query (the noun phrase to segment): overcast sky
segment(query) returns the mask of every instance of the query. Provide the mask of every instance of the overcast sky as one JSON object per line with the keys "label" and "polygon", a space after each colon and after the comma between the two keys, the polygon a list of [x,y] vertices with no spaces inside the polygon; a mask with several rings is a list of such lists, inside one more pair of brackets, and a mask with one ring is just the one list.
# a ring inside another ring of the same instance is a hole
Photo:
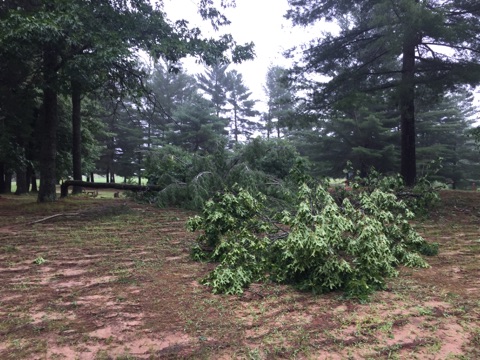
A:
{"label": "overcast sky", "polygon": [[[279,65],[288,67],[289,63],[282,55],[284,51],[292,47],[306,42],[313,37],[320,35],[320,29],[329,28],[325,25],[319,25],[316,29],[309,32],[304,28],[298,27],[292,28],[290,21],[284,18],[288,8],[287,0],[237,0],[236,8],[228,8],[223,11],[232,24],[223,28],[222,32],[232,34],[237,43],[241,44],[252,41],[255,43],[256,58],[239,65],[232,65],[231,69],[235,68],[242,74],[246,85],[252,92],[252,98],[258,100],[265,101],[264,87],[267,70],[270,65]],[[198,13],[197,0],[164,0],[164,8],[168,18],[172,20],[185,19],[190,21],[191,25],[200,27],[204,34],[215,35],[209,23],[202,20]],[[201,71],[202,67],[197,66],[192,62],[188,62],[186,71],[191,74]],[[258,110],[266,111],[266,105],[261,103],[257,105]],[[480,104],[480,96],[477,88],[475,104]]]}
{"label": "overcast sky", "polygon": [[[238,0],[235,8],[229,8],[223,11],[232,24],[222,29],[223,32],[230,33],[239,44],[254,41],[255,47],[256,59],[239,65],[232,65],[231,69],[236,68],[243,76],[245,83],[252,92],[252,99],[264,100],[264,87],[267,70],[270,65],[288,66],[289,62],[282,56],[282,52],[309,39],[305,29],[292,28],[289,21],[284,16],[288,8],[287,0]],[[211,27],[207,22],[202,21],[197,12],[196,0],[164,0],[164,8],[168,18],[172,20],[185,19],[189,20],[193,26],[199,26],[206,35]],[[199,70],[189,63],[187,72],[194,73]],[[262,106],[258,106],[259,109],[264,110]]]}

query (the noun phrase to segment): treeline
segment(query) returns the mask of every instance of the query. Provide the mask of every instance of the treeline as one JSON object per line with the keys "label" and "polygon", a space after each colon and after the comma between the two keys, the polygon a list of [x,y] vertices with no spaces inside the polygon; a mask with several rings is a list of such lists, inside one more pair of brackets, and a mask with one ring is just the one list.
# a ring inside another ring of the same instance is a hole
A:
{"label": "treeline", "polygon": [[[152,69],[143,68],[143,84],[145,93],[137,97],[129,96],[114,98],[95,93],[82,97],[81,128],[81,167],[84,180],[95,181],[94,174],[105,175],[108,182],[137,182],[146,177],[154,184],[158,184],[158,171],[173,179],[176,175],[164,167],[154,168],[154,160],[166,154],[186,153],[195,156],[217,156],[217,162],[241,158],[242,149],[255,138],[282,139],[282,146],[289,146],[310,161],[312,174],[337,178],[345,177],[344,171],[349,163],[353,172],[358,171],[365,176],[372,167],[383,173],[398,173],[400,157],[400,133],[398,123],[398,112],[388,99],[363,94],[357,96],[355,100],[339,105],[325,117],[317,118],[304,113],[300,102],[295,101],[294,89],[285,82],[287,70],[276,66],[270,68],[265,81],[267,112],[257,110],[257,100],[253,98],[240,73],[226,65],[215,65],[196,75],[191,75],[186,71],[173,72],[171,63],[160,61]],[[455,93],[449,93],[433,102],[427,98],[417,104],[417,158],[420,175],[433,160],[439,160],[442,166],[434,178],[455,187],[464,187],[480,178],[479,153],[470,132],[474,123],[473,95],[465,89]],[[36,191],[39,163],[39,133],[34,129],[41,109],[32,108],[23,118],[21,112],[15,112],[16,117],[2,118],[2,192],[9,192],[12,175],[17,182],[17,193],[25,192],[27,183],[32,184],[30,191]],[[73,178],[72,102],[68,96],[60,96],[58,104],[59,124],[55,181]],[[274,174],[281,172],[287,159],[275,159],[272,151],[272,162],[277,161],[277,168],[272,165],[268,172]],[[256,143],[251,145],[252,159],[265,157]],[[206,167],[197,169],[199,173],[213,169]],[[25,111],[27,107],[17,105],[15,109]],[[280,146],[278,141],[265,146]]]}
{"label": "treeline", "polygon": [[[113,171],[107,167],[112,161],[116,139],[124,134],[109,132],[110,122],[118,116],[120,109],[126,114],[128,101],[140,105],[148,94],[144,83],[146,74],[140,65],[140,55],[144,54],[153,60],[164,59],[173,64],[190,55],[209,65],[217,63],[240,62],[253,57],[253,44],[238,45],[229,35],[206,39],[198,28],[191,28],[186,21],[169,22],[160,2],[154,5],[149,1],[113,1],[9,0],[0,3],[0,192],[9,191],[12,174],[15,174],[18,194],[28,191],[30,182],[35,185],[34,173],[41,178],[37,196],[40,202],[54,201],[56,197],[56,185],[59,179],[72,176],[76,180],[81,180],[82,174],[95,169],[97,160],[103,160],[111,182]],[[216,28],[229,22],[209,1],[201,1],[198,6],[202,17]],[[99,147],[108,149],[104,153]]]}
{"label": "treeline", "polygon": [[[454,188],[468,186],[480,178],[480,154],[472,137],[476,116],[471,88],[463,73],[456,77],[440,76],[431,83],[419,75],[415,90],[413,113],[406,114],[400,78],[402,64],[395,52],[370,68],[369,73],[354,73],[348,62],[330,62],[342,55],[323,44],[321,57],[315,47],[305,50],[305,64],[286,69],[272,64],[263,82],[267,101],[264,107],[252,95],[241,74],[230,63],[252,58],[252,44],[239,46],[227,35],[215,40],[201,39],[199,29],[189,29],[184,22],[170,23],[161,8],[152,7],[148,1],[112,2],[14,1],[3,1],[0,8],[0,193],[10,192],[15,179],[17,194],[39,190],[38,201],[55,200],[55,185],[63,179],[95,181],[94,174],[105,175],[108,182],[137,182],[146,177],[151,184],[164,185],[173,197],[183,197],[193,204],[200,187],[193,186],[189,195],[171,192],[173,188],[188,187],[210,179],[216,189],[254,173],[263,173],[263,181],[282,181],[291,169],[292,161],[304,161],[311,174],[324,177],[366,176],[372,167],[384,174],[398,173],[411,168],[412,140],[405,142],[403,118],[414,115],[413,163],[415,179],[424,175],[432,162],[436,161],[442,166],[433,178]],[[180,60],[188,55],[197,56],[205,65],[204,71],[194,75],[182,67]],[[352,9],[351,24],[344,24],[344,35],[371,12]],[[202,14],[218,25],[224,20],[219,12],[209,12],[209,2],[201,2]],[[315,71],[320,74],[341,74],[326,83],[304,76]],[[289,16],[296,22],[302,23],[300,12]],[[373,80],[374,71],[391,75]],[[153,59],[153,67],[142,60],[146,55]],[[371,44],[373,50],[387,44]],[[358,47],[350,54],[362,54]],[[477,68],[471,63],[472,77]],[[453,59],[449,68],[456,69]]]}

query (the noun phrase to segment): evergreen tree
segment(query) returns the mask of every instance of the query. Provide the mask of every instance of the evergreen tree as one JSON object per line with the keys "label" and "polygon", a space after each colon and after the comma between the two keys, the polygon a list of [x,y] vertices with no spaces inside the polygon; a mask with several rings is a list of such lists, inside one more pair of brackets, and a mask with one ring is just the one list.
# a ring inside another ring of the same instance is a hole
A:
{"label": "evergreen tree", "polygon": [[173,117],[175,121],[171,126],[171,130],[166,137],[172,145],[179,146],[185,150],[190,152],[213,153],[225,146],[228,133],[226,130],[229,122],[215,115],[216,110],[209,101],[205,99],[199,94],[193,94],[188,102],[183,104],[174,112]]}
{"label": "evergreen tree", "polygon": [[144,150],[144,130],[141,123],[141,118],[139,113],[131,108],[129,112],[124,108],[118,114],[116,128],[116,135],[114,136],[115,144],[114,160],[115,164],[116,174],[124,178],[124,182],[129,178],[135,175],[139,178],[141,178],[142,157]]}
{"label": "evergreen tree", "polygon": [[325,175],[335,177],[342,177],[349,161],[354,170],[365,176],[372,167],[383,173],[394,171],[397,165],[398,151],[398,141],[399,133],[396,127],[396,113],[389,110],[391,108],[388,100],[380,97],[375,97],[364,94],[356,94],[355,99],[351,96],[348,102],[339,102],[336,107],[324,119],[316,122],[316,126],[311,129],[297,132],[294,138],[301,153],[309,157],[316,166],[316,172]]}
{"label": "evergreen tree", "polygon": [[39,129],[40,111],[40,103],[39,90],[35,82],[39,80],[39,74],[32,75],[37,68],[38,58],[33,57],[29,49],[23,46],[14,47],[2,42],[4,34],[2,30],[11,32],[11,29],[6,29],[1,21],[13,10],[22,7],[31,8],[35,6],[26,1],[19,0],[15,1],[11,0],[1,2],[0,7],[0,193],[11,191],[12,177],[14,173],[17,181],[16,194],[22,194],[27,192],[32,178],[35,172],[34,166],[38,161],[38,142],[41,137],[35,136],[35,130]]}
{"label": "evergreen tree", "polygon": [[16,194],[22,194],[28,192],[30,183],[30,178],[33,173],[33,164],[38,160],[35,156],[38,139],[33,136],[39,117],[39,103],[36,90],[32,83],[28,81],[28,73],[32,64],[21,61],[15,57],[9,57],[0,50],[0,193],[9,192],[11,188],[11,177],[14,172],[17,184]]}
{"label": "evergreen tree", "polygon": [[251,119],[259,113],[253,108],[257,100],[250,99],[251,93],[244,83],[242,75],[234,69],[227,74],[228,78],[228,84],[227,103],[229,104],[230,122],[231,131],[235,143],[239,143],[239,136],[243,136],[247,139],[251,137],[257,125],[257,123]]}
{"label": "evergreen tree", "polygon": [[[401,173],[407,185],[414,185],[416,176],[415,100],[419,86],[425,86],[437,92],[443,92],[460,84],[477,85],[480,81],[480,6],[477,0],[449,0],[440,2],[434,1],[402,0],[394,2],[383,0],[378,1],[326,0],[288,0],[291,7],[287,15],[295,25],[308,26],[321,20],[336,21],[340,28],[339,33],[331,33],[309,44],[303,52],[302,58],[293,71],[296,81],[302,88],[309,91],[311,108],[317,110],[349,94],[361,91],[381,91],[392,88],[396,89],[398,106],[400,113],[401,143]],[[330,77],[330,81],[319,80],[318,74]]]}
{"label": "evergreen tree", "polygon": [[429,101],[419,101],[417,105],[418,110],[417,137],[418,161],[421,168],[427,168],[431,162],[441,158],[441,167],[436,175],[436,179],[451,184],[454,189],[463,181],[464,185],[467,179],[480,179],[480,154],[476,153],[474,143],[469,136],[469,132],[474,122],[474,116],[477,111],[472,105],[473,95],[467,90],[445,94],[439,101],[433,103]]}
{"label": "evergreen tree", "polygon": [[105,174],[107,182],[116,182],[115,174],[122,176],[126,179],[134,175],[140,175],[140,162],[144,148],[144,130],[141,117],[134,103],[125,101],[108,101],[104,100],[103,105],[104,109],[102,115],[103,128],[98,135],[98,140],[101,145],[101,150],[95,166],[99,174]]}
{"label": "evergreen tree", "polygon": [[268,99],[267,103],[268,107],[268,111],[264,116],[266,135],[269,139],[274,130],[278,138],[280,138],[282,129],[290,125],[293,118],[294,108],[294,96],[293,89],[288,86],[286,80],[287,70],[279,66],[270,66],[266,76],[266,81],[264,89]]}
{"label": "evergreen tree", "polygon": [[145,99],[143,106],[140,107],[146,126],[147,147],[149,148],[160,145],[165,142],[165,134],[169,126],[174,123],[173,115],[177,108],[188,102],[192,95],[196,90],[196,86],[195,79],[188,73],[171,71],[173,64],[160,61],[155,67],[148,81],[148,87],[149,91]]}
{"label": "evergreen tree", "polygon": [[228,64],[221,64],[217,63],[206,69],[205,74],[200,74],[196,76],[198,86],[208,97],[212,103],[215,109],[217,117],[220,117],[225,111],[225,107],[227,103],[227,88],[229,83],[227,73]]}

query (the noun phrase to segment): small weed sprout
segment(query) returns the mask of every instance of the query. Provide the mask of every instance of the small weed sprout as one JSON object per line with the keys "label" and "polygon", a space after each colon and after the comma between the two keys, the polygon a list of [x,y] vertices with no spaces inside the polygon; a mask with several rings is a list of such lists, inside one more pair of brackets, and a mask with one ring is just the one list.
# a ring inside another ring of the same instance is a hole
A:
{"label": "small weed sprout", "polygon": [[46,260],[41,256],[39,256],[32,262],[37,265],[42,265],[42,264],[46,263]]}

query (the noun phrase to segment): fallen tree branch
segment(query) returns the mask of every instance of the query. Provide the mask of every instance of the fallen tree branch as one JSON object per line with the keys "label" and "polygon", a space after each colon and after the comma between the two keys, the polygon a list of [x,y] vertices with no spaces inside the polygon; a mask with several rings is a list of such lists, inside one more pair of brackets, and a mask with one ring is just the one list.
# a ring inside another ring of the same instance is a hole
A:
{"label": "fallen tree branch", "polygon": [[42,222],[58,217],[63,216],[75,216],[79,214],[80,213],[66,213],[68,214],[63,213],[61,214],[57,214],[49,216],[45,218],[30,222],[26,225],[31,225]]}
{"label": "fallen tree branch", "polygon": [[412,192],[403,191],[401,192],[396,193],[396,196],[399,198],[405,198],[410,197],[419,198],[423,195],[421,194],[414,193]]}
{"label": "fallen tree branch", "polygon": [[165,187],[153,185],[148,186],[127,184],[119,183],[102,183],[90,182],[75,180],[66,180],[61,186],[61,198],[68,196],[68,190],[69,186],[76,186],[83,187],[91,189],[111,189],[131,191],[137,192],[144,191],[144,192],[151,191],[161,191]]}

